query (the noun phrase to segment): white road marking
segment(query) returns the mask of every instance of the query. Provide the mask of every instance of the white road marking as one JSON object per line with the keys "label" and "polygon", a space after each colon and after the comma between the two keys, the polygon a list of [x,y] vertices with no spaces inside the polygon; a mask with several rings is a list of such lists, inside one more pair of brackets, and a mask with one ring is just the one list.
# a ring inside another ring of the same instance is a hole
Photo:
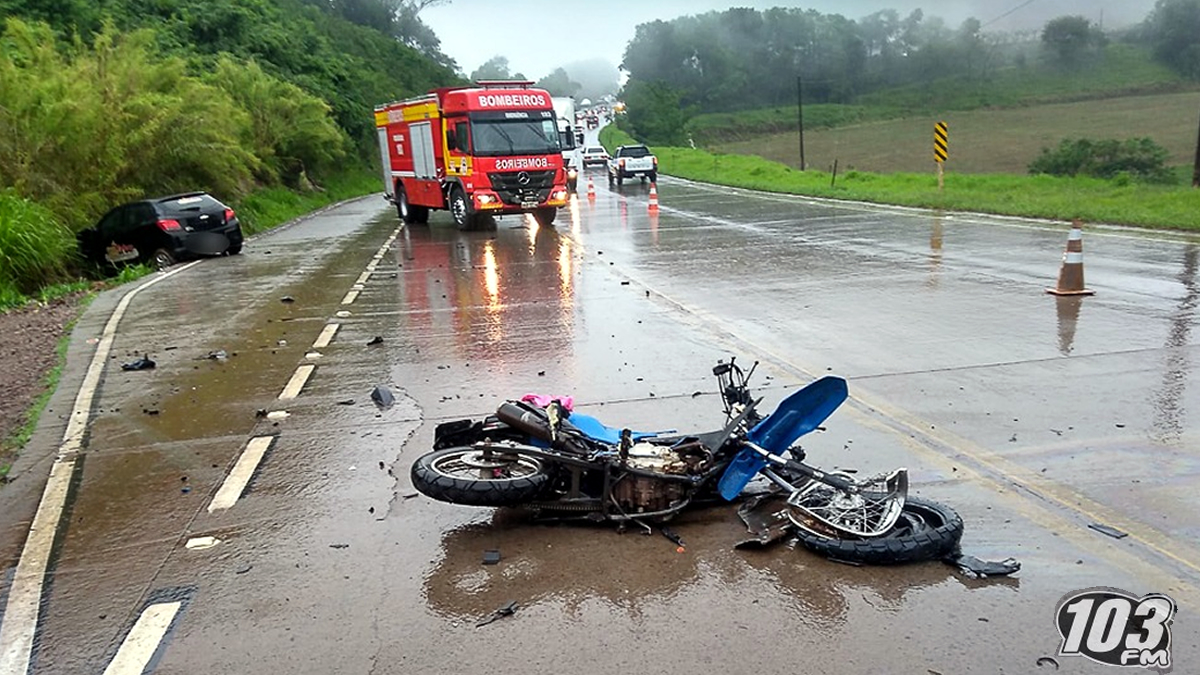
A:
{"label": "white road marking", "polygon": [[360,292],[361,291],[355,290],[350,290],[342,300],[341,304],[346,305],[352,304],[357,298]]}
{"label": "white road marking", "polygon": [[376,260],[367,265],[366,269],[367,273],[372,273],[376,270],[378,261]]}
{"label": "white road marking", "polygon": [[221,540],[212,536],[192,537],[185,543],[185,548],[189,550],[202,550],[211,548],[221,543]]}
{"label": "white road marking", "polygon": [[251,439],[228,476],[207,508],[208,512],[230,508],[236,503],[258,466],[273,440],[274,436],[259,436]]}
{"label": "white road marking", "polygon": [[314,371],[316,366],[311,364],[306,364],[298,367],[289,381],[279,396],[279,400],[291,400],[296,398]]}
{"label": "white road marking", "polygon": [[365,285],[365,284],[369,279],[371,275],[371,271],[364,271],[357,280],[355,285],[360,287]]}
{"label": "white road marking", "polygon": [[144,610],[124,641],[113,659],[105,670],[103,675],[140,675],[154,654],[182,605],[180,601],[150,605]]}
{"label": "white road marking", "polygon": [[324,328],[312,346],[314,350],[326,348],[329,345],[340,327],[339,323],[328,323]]}
{"label": "white road marking", "polygon": [[280,420],[285,419],[290,416],[289,412],[280,410],[282,411],[275,411],[269,412],[266,416],[268,420]]}
{"label": "white road marking", "polygon": [[133,298],[143,290],[196,265],[196,261],[158,275],[127,292],[118,303],[107,323],[79,390],[56,458],[14,575],[0,628],[0,673],[24,674],[28,672],[46,572],[64,507],[69,484],[74,471],[76,453],[82,448],[82,440],[90,420],[93,399],[114,342],[117,327]]}
{"label": "white road marking", "polygon": [[308,359],[313,360],[321,358],[323,356],[320,352],[312,351],[306,354],[305,357]]}
{"label": "white road marking", "polygon": [[345,318],[351,316],[351,312],[345,310],[341,310],[336,313],[336,316],[340,318]]}

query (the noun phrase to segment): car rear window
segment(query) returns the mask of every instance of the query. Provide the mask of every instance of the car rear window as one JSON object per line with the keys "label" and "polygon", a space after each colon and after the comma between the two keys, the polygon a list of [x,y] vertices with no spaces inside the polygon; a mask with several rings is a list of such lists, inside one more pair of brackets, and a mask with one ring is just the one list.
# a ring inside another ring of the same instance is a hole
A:
{"label": "car rear window", "polygon": [[211,213],[223,211],[225,206],[208,194],[190,194],[170,197],[157,200],[159,212],[164,215],[173,215],[198,212]]}
{"label": "car rear window", "polygon": [[645,146],[631,146],[623,149],[620,154],[625,157],[636,158],[646,157],[651,154]]}
{"label": "car rear window", "polygon": [[593,154],[600,154],[605,152],[604,148],[598,147],[590,147],[585,150],[586,153]]}

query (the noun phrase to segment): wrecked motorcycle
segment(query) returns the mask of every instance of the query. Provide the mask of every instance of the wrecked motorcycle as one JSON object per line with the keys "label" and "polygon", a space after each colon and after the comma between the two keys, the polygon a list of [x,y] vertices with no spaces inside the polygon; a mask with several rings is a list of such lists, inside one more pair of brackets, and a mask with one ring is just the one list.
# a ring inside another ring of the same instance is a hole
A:
{"label": "wrecked motorcycle", "polygon": [[569,400],[508,400],[486,419],[445,422],[435,429],[434,450],[417,459],[410,470],[413,487],[433,499],[456,504],[490,507],[522,506],[551,519],[634,523],[650,529],[646,522],[663,522],[690,505],[737,499],[753,478],[763,476],[771,486],[769,496],[779,498],[766,529],[794,531],[803,545],[838,560],[883,564],[941,558],[957,549],[963,522],[953,510],[941,504],[909,496],[906,469],[862,478],[849,471],[823,471],[804,462],[805,453],[795,442],[825,421],[848,396],[845,379],[828,375],[787,396],[772,413],[762,416],[748,386],[754,367],[745,372],[733,359],[713,367],[727,422],[721,429],[707,433],[641,432],[608,427],[594,417],[571,411]]}

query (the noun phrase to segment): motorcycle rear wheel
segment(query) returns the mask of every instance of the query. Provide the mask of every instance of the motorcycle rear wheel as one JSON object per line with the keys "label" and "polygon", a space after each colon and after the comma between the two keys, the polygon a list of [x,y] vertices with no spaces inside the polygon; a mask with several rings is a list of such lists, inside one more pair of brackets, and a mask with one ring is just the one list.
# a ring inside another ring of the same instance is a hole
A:
{"label": "motorcycle rear wheel", "polygon": [[839,538],[823,536],[798,528],[797,537],[805,547],[826,557],[839,561],[875,565],[892,565],[942,559],[958,550],[964,527],[961,517],[950,506],[909,495],[897,523],[883,536],[868,538]]}
{"label": "motorcycle rear wheel", "polygon": [[427,496],[440,501],[464,505],[490,507],[515,506],[533,501],[543,492],[550,480],[550,476],[540,458],[509,447],[477,446],[449,448],[428,453],[417,459],[411,467],[410,475],[414,487]]}

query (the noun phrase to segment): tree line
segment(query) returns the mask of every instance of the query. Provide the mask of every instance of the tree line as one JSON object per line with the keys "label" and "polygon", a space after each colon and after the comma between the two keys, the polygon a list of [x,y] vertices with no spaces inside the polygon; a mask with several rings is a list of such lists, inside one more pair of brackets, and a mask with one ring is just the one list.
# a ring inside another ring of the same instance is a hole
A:
{"label": "tree line", "polygon": [[954,28],[918,9],[904,16],[888,8],[857,20],[800,8],[733,9],[640,24],[626,49],[622,67],[630,74],[622,96],[630,108],[628,122],[634,133],[654,143],[685,144],[684,123],[692,114],[733,111],[796,104],[799,78],[805,103],[853,103],[864,95],[936,80],[985,89],[998,70],[1011,67],[1066,70],[1101,67],[1106,44],[1114,38],[1150,47],[1158,59],[1186,77],[1200,78],[1200,0],[1160,0],[1141,25],[1111,36],[1083,16],[1064,16],[1051,20],[1040,31],[988,32],[978,19],[971,18]]}

